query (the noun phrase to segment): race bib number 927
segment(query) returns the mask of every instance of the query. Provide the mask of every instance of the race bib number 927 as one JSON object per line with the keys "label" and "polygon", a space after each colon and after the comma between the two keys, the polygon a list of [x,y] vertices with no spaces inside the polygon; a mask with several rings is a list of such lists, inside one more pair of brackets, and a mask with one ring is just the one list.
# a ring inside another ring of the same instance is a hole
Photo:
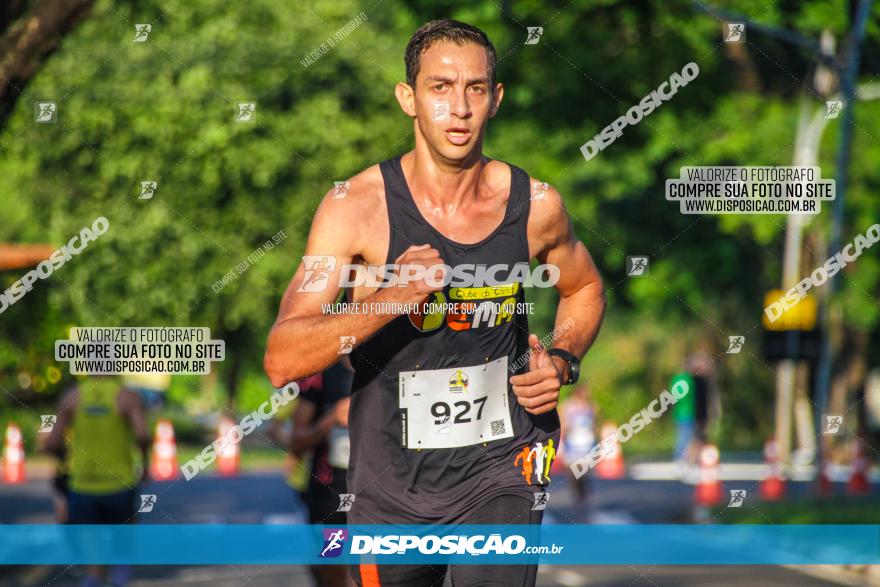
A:
{"label": "race bib number 927", "polygon": [[402,431],[402,444],[411,449],[431,449],[464,447],[513,436],[508,399],[507,356],[485,364],[425,371],[402,371],[399,376],[399,402]]}

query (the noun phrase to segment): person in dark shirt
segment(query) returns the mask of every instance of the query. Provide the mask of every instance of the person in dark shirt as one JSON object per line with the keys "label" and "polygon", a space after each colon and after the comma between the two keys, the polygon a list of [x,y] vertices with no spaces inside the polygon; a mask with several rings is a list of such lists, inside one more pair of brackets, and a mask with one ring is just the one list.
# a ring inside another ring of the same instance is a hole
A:
{"label": "person in dark shirt", "polygon": [[[294,455],[298,457],[312,450],[311,474],[304,497],[309,514],[309,521],[313,524],[342,525],[346,523],[347,499],[346,482],[349,454],[348,415],[353,373],[347,358],[343,358],[320,374],[318,384],[303,388],[293,415],[293,431],[291,439],[291,448]],[[318,584],[326,587],[349,585],[348,568],[341,565],[318,565],[310,568]]]}
{"label": "person in dark shirt", "polygon": [[[267,341],[264,368],[272,386],[279,387],[323,369],[348,351],[355,370],[350,412],[351,456],[346,489],[356,497],[346,517],[351,524],[525,524],[539,529],[543,510],[533,510],[536,493],[543,493],[559,440],[559,417],[556,411],[561,386],[577,383],[582,358],[597,336],[606,305],[601,277],[585,245],[577,237],[559,191],[517,166],[482,154],[487,125],[502,103],[505,88],[496,78],[496,49],[485,32],[464,22],[442,19],[425,23],[413,34],[405,49],[406,81],[394,86],[396,99],[413,128],[413,150],[380,162],[349,178],[343,199],[336,188],[328,192],[315,214],[303,257],[285,294]],[[424,587],[442,584],[447,573],[454,585],[488,584],[534,586],[538,567],[538,556],[521,565],[379,565],[365,560],[351,569],[358,584]],[[525,289],[538,284],[528,276],[533,258],[543,267],[538,280],[559,293],[551,348],[547,348],[529,324]],[[324,309],[343,291],[358,310],[324,314]],[[399,272],[377,281],[367,275],[390,265]],[[351,281],[353,264],[364,270]]]}

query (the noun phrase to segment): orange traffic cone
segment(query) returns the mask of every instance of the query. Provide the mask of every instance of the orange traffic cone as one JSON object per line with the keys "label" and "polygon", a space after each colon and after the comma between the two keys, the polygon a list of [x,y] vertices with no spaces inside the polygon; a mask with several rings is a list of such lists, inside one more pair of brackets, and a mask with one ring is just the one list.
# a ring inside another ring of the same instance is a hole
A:
{"label": "orange traffic cone", "polygon": [[779,460],[779,456],[778,447],[775,439],[771,438],[765,443],[764,450],[764,454],[765,462],[769,469],[767,476],[761,481],[760,488],[760,493],[763,499],[767,501],[777,501],[783,498],[786,492],[786,483],[782,476],[781,466]]}
{"label": "orange traffic cone", "polygon": [[25,456],[21,431],[17,424],[13,423],[9,423],[5,435],[5,445],[3,455],[4,464],[3,469],[3,482],[11,484],[23,483],[25,479]]}
{"label": "orange traffic cone", "polygon": [[601,437],[603,440],[609,436],[614,435],[615,439],[613,447],[595,467],[597,477],[605,479],[619,479],[624,477],[625,471],[622,449],[616,435],[617,427],[614,423],[606,422],[601,429]]}
{"label": "orange traffic cone", "polygon": [[[236,476],[239,466],[239,443],[227,442],[221,449],[217,456],[217,463],[218,471],[221,476]],[[225,417],[221,417],[218,427],[218,438],[226,438],[229,431],[235,424],[232,419]]]}
{"label": "orange traffic cone", "polygon": [[860,438],[857,438],[855,448],[855,457],[853,463],[853,467],[851,476],[847,484],[847,493],[851,495],[867,495],[870,491],[868,477],[869,469],[869,465],[864,441]]}
{"label": "orange traffic cone", "polygon": [[697,505],[708,506],[716,505],[721,502],[722,498],[723,485],[719,478],[718,467],[720,457],[720,453],[717,447],[711,444],[705,444],[700,452],[699,459],[699,479],[695,491],[695,501]]}
{"label": "orange traffic cone", "polygon": [[170,421],[166,419],[161,419],[156,422],[155,434],[150,466],[150,475],[155,480],[163,481],[176,479],[178,475],[177,454],[176,442],[173,427]]}

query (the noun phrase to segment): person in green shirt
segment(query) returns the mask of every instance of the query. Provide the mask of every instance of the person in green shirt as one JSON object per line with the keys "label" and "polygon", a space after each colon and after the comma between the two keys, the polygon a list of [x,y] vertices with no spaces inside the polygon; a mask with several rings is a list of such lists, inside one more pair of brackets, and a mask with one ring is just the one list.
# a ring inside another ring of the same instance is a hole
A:
{"label": "person in green shirt", "polygon": [[673,417],[676,423],[676,434],[675,457],[679,462],[687,459],[688,450],[694,439],[696,409],[693,377],[690,373],[683,371],[673,376],[670,382],[670,390],[678,381],[683,381],[687,384],[689,392],[673,405]]}
{"label": "person in green shirt", "polygon": [[[69,481],[69,524],[123,524],[133,522],[136,514],[136,489],[139,482],[146,481],[148,456],[150,442],[142,401],[137,393],[121,386],[115,377],[88,377],[60,399],[56,423],[46,442],[46,449],[60,458],[67,458]],[[86,576],[81,585],[85,587],[101,585],[104,569],[98,565],[86,568]],[[110,578],[112,585],[126,584],[130,570],[126,567],[115,567]],[[135,454],[139,448],[142,463],[137,464]]]}

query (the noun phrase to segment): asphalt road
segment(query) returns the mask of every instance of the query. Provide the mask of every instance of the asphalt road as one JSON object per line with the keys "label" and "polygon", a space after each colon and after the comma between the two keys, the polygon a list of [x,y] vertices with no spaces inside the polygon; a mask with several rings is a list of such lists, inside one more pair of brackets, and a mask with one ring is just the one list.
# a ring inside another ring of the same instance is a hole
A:
{"label": "asphalt road", "polygon": [[[296,523],[304,521],[301,505],[295,495],[283,482],[279,472],[248,473],[233,479],[222,479],[206,472],[192,480],[149,484],[142,492],[157,494],[157,502],[153,512],[141,516],[140,523],[229,523],[233,524]],[[789,568],[729,566],[724,567],[676,566],[546,566],[539,570],[538,585],[542,587],[618,586],[622,587],[710,585],[724,587],[767,585],[782,587],[833,585],[850,583],[817,578]],[[646,481],[621,480],[596,482],[590,512],[574,507],[570,493],[563,482],[554,482],[546,518],[549,523],[580,523],[685,522],[690,519],[693,487],[674,481]],[[303,566],[227,566],[148,566],[135,568],[132,586],[180,585],[213,587],[290,586],[311,585],[310,575]],[[33,480],[21,485],[0,487],[0,523],[52,523],[51,497],[48,481]],[[15,567],[0,571],[0,585],[38,585],[64,587],[78,584],[79,570],[74,567]]]}

